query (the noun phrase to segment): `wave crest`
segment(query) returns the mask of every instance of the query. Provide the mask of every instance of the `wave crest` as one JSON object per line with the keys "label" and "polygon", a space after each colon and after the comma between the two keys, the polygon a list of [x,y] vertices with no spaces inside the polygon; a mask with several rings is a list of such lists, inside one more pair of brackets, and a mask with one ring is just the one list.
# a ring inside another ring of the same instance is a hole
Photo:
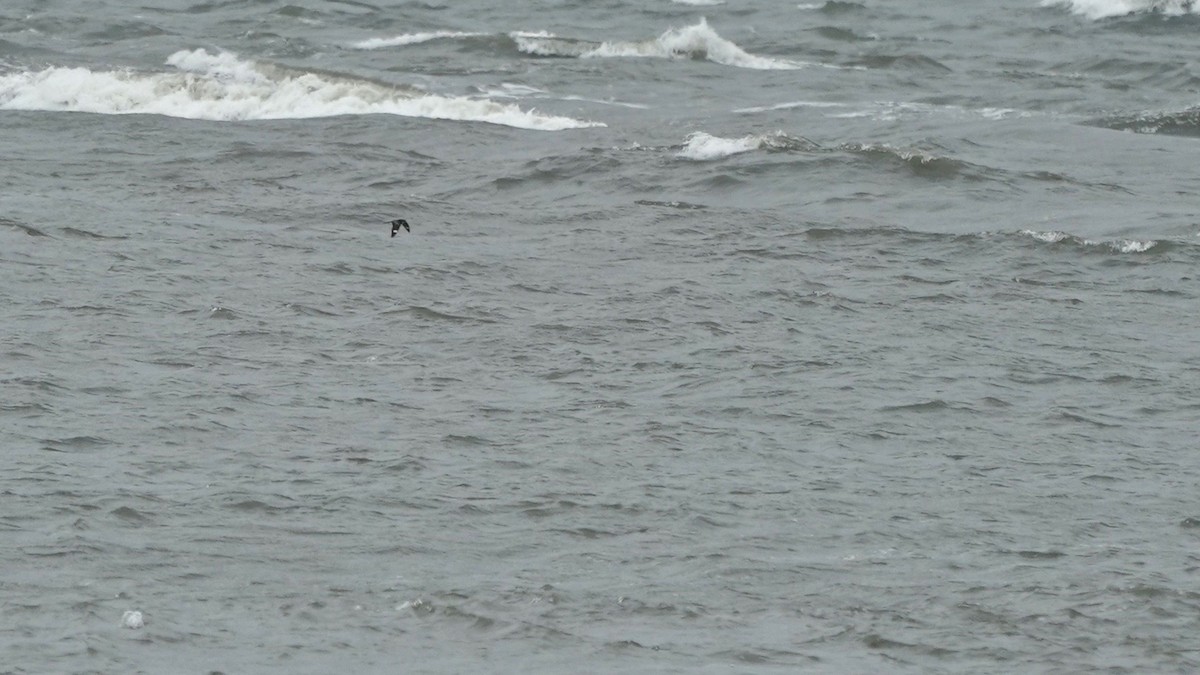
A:
{"label": "wave crest", "polygon": [[678,29],[672,28],[653,39],[639,42],[592,42],[562,38],[548,34],[516,33],[512,35],[520,50],[531,55],[585,58],[610,58],[615,57],[638,58],[687,58],[710,61],[728,66],[761,70],[802,69],[811,64],[753,55],[717,34],[702,17],[698,24]]}
{"label": "wave crest", "polygon": [[1147,112],[1130,115],[1118,115],[1092,121],[1091,124],[1104,128],[1146,134],[1159,134],[1194,137],[1200,137],[1200,108],[1191,108],[1186,110],[1175,112]]}
{"label": "wave crest", "polygon": [[750,135],[739,138],[722,138],[702,132],[696,132],[688,136],[682,149],[677,153],[676,157],[698,161],[709,161],[755,150],[780,151],[813,150],[819,147],[813,142],[778,131],[772,134]]}
{"label": "wave crest", "polygon": [[1045,243],[1054,244],[1064,243],[1083,248],[1098,248],[1124,254],[1144,253],[1158,246],[1159,242],[1155,240],[1133,240],[1125,239],[1109,241],[1097,241],[1078,237],[1062,231],[1036,231],[1027,229],[1020,231],[1020,234]]}
{"label": "wave crest", "polygon": [[175,71],[152,73],[123,70],[94,71],[86,68],[51,67],[38,71],[22,71],[0,75],[0,109],[86,112],[100,114],[156,114],[174,117],[223,121],[317,118],[341,115],[390,114],[413,117],[482,122],[535,130],[557,130],[596,126],[603,124],[523,110],[516,105],[476,99],[438,96],[355,78],[290,70],[269,64],[243,60],[229,51],[211,54],[201,49],[173,53],[166,62]]}
{"label": "wave crest", "polygon": [[1200,15],[1200,3],[1195,0],[1042,0],[1042,6],[1063,6],[1078,14],[1083,15],[1093,20],[1135,14],[1147,14],[1154,13],[1175,16],[1192,13]]}
{"label": "wave crest", "polygon": [[372,50],[390,47],[412,45],[437,40],[488,36],[486,33],[453,31],[433,31],[398,35],[390,38],[370,38],[352,44],[353,49]]}

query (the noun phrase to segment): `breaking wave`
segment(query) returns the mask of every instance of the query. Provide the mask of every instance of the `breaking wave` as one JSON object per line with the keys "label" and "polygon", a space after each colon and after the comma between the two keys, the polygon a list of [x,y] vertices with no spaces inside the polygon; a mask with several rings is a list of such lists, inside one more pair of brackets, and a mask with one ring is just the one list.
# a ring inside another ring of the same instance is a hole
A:
{"label": "breaking wave", "polygon": [[895,147],[889,144],[869,143],[848,143],[839,146],[839,150],[861,158],[869,163],[883,165],[898,165],[918,176],[934,179],[944,179],[959,178],[971,180],[979,180],[999,174],[995,169],[927,151],[918,149]]}
{"label": "breaking wave", "polygon": [[369,50],[423,43],[435,40],[476,37],[482,37],[488,35],[487,33],[452,31],[434,31],[399,35],[391,38],[370,38],[355,43],[351,46],[357,49]]}
{"label": "breaking wave", "polygon": [[425,118],[481,122],[535,130],[558,130],[598,126],[603,124],[524,110],[517,106],[484,99],[439,96],[361,79],[287,69],[270,64],[244,60],[229,51],[212,54],[202,49],[172,53],[165,63],[174,69],[164,73],[60,67],[0,74],[0,109],[85,112],[100,114],[156,114],[182,118],[226,121],[311,118],[344,115],[385,114]]}
{"label": "breaking wave", "polygon": [[1129,115],[1118,115],[1092,121],[1091,124],[1104,128],[1147,134],[1161,134],[1181,136],[1200,137],[1200,108],[1192,108],[1178,112],[1147,112]]}
{"label": "breaking wave", "polygon": [[770,134],[750,135],[739,138],[726,138],[714,136],[703,132],[696,132],[688,136],[682,149],[677,153],[676,157],[698,161],[709,161],[755,150],[779,151],[812,150],[818,147],[815,143],[802,138],[789,135],[780,131]]}
{"label": "breaking wave", "polygon": [[1042,0],[1042,6],[1060,6],[1068,8],[1074,13],[1083,15],[1093,20],[1135,14],[1149,14],[1154,13],[1175,16],[1187,14],[1200,14],[1200,3],[1195,0]]}
{"label": "breaking wave", "polygon": [[583,58],[686,58],[710,61],[724,65],[741,68],[763,70],[800,69],[812,64],[754,55],[746,52],[734,43],[723,38],[709,26],[703,17],[698,24],[678,29],[672,28],[655,38],[638,42],[598,42],[563,38],[547,33],[511,33],[520,50],[531,55]]}
{"label": "breaking wave", "polygon": [[1107,249],[1112,252],[1126,254],[1147,252],[1159,245],[1157,240],[1133,240],[1125,239],[1109,241],[1096,241],[1083,238],[1060,231],[1045,231],[1023,230],[1019,233],[1045,243],[1057,244],[1064,243],[1078,247]]}

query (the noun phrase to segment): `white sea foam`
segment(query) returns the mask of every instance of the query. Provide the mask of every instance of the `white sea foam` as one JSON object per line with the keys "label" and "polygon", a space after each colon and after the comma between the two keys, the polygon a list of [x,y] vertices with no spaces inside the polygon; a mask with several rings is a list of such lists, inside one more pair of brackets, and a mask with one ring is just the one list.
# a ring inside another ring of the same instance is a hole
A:
{"label": "white sea foam", "polygon": [[714,136],[704,132],[695,132],[688,136],[683,147],[676,155],[677,157],[696,161],[709,161],[755,150],[794,150],[816,148],[815,144],[804,139],[777,132],[770,134],[750,135],[739,138],[726,138]]}
{"label": "white sea foam", "polygon": [[515,31],[508,34],[515,43],[519,51],[536,56],[559,57],[579,57],[593,48],[595,43],[567,38],[562,38],[552,33],[544,31],[533,32],[523,31]]}
{"label": "white sea foam", "polygon": [[345,115],[382,114],[490,123],[535,130],[557,130],[604,125],[566,117],[546,115],[490,100],[438,96],[348,77],[293,71],[241,59],[228,52],[212,54],[202,49],[173,53],[166,61],[175,71],[150,73],[127,70],[92,70],[85,68],[53,67],[37,71],[22,71],[0,75],[0,109],[90,112],[101,114],[157,114],[175,117],[226,121],[241,120],[296,119]]}
{"label": "white sea foam", "polygon": [[508,34],[513,38],[528,38],[532,39],[541,38],[556,38],[556,35],[547,31],[514,31]]}
{"label": "white sea foam", "polygon": [[487,86],[479,87],[477,90],[490,98],[508,98],[513,99],[535,97],[546,97],[548,91],[526,85],[513,83],[502,83],[497,86]]}
{"label": "white sea foam", "polygon": [[724,4],[724,0],[672,0],[673,3],[694,6],[714,6]]}
{"label": "white sea foam", "polygon": [[644,104],[627,102],[614,100],[609,100],[589,98],[571,95],[559,97],[563,100],[578,101],[590,103],[635,109],[648,109],[651,107]]}
{"label": "white sea foam", "polygon": [[1119,252],[1124,253],[1139,253],[1147,251],[1156,246],[1158,242],[1154,240],[1147,240],[1143,241],[1133,240],[1122,240],[1120,241],[1111,243],[1112,247]]}
{"label": "white sea foam", "polygon": [[442,39],[452,39],[483,36],[487,33],[451,31],[432,31],[398,35],[390,38],[370,38],[352,44],[352,48],[367,50],[371,50],[397,46],[403,46],[422,43]]}
{"label": "white sea foam", "polygon": [[736,109],[732,112],[739,113],[754,113],[805,107],[820,108],[830,108],[845,107],[849,104],[833,102],[799,101],[794,101],[792,102],[786,102],[764,106],[758,106]]}
{"label": "white sea foam", "polygon": [[[981,117],[989,120],[998,121],[1010,119],[1031,117],[1037,114],[1029,111],[1006,108],[970,108],[954,105],[937,105],[921,103],[897,101],[877,101],[869,103],[857,103],[852,105],[863,107],[856,110],[828,114],[827,117],[848,119],[868,117],[884,121],[894,121],[905,117],[949,116],[958,118],[969,117]],[[745,109],[749,112],[758,112],[753,109]],[[828,108],[838,104],[826,104]],[[798,104],[781,104],[787,106]],[[851,104],[843,104],[846,108]]]}
{"label": "white sea foam", "polygon": [[1113,241],[1100,241],[1085,239],[1060,231],[1036,231],[1026,229],[1019,233],[1047,243],[1057,243],[1066,241],[1087,247],[1100,247],[1107,248],[1115,252],[1126,254],[1147,252],[1159,243],[1155,240],[1130,240],[1126,239]]}
{"label": "white sea foam", "polygon": [[1046,231],[1042,232],[1031,230],[1022,230],[1021,234],[1049,243],[1057,243],[1069,238],[1072,235],[1059,231]]}
{"label": "white sea foam", "polygon": [[796,69],[806,67],[810,64],[749,54],[735,44],[721,37],[702,18],[698,24],[678,29],[672,28],[653,39],[639,42],[603,42],[599,44],[559,38],[546,34],[512,33],[520,51],[541,56],[571,56],[583,58],[697,58],[735,67],[763,70]]}
{"label": "white sea foam", "polygon": [[144,627],[144,620],[142,612],[133,610],[128,610],[123,613],[121,621],[121,626],[130,629],[139,629]]}
{"label": "white sea foam", "polygon": [[1200,14],[1200,3],[1195,0],[1042,0],[1042,6],[1065,6],[1075,13],[1083,15],[1091,19],[1098,19],[1140,13],[1159,13],[1167,15]]}
{"label": "white sea foam", "polygon": [[549,99],[567,101],[576,101],[594,104],[639,109],[648,109],[649,105],[621,101],[610,99],[606,100],[573,95],[557,95],[544,90],[525,85],[508,83],[502,83],[497,86],[485,86],[476,88],[479,92],[491,99]]}
{"label": "white sea foam", "polygon": [[700,161],[717,159],[753,150],[759,147],[759,137],[749,136],[735,139],[716,137],[703,132],[695,132],[688,137],[683,148],[676,156],[682,158]]}

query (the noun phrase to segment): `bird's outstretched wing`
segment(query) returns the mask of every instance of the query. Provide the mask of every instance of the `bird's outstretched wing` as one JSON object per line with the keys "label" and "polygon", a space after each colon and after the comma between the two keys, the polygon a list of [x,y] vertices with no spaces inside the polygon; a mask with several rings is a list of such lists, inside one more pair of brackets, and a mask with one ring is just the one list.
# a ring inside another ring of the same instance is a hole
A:
{"label": "bird's outstretched wing", "polygon": [[392,221],[391,222],[391,236],[395,237],[401,227],[407,232],[411,232],[409,224],[405,219],[397,219]]}

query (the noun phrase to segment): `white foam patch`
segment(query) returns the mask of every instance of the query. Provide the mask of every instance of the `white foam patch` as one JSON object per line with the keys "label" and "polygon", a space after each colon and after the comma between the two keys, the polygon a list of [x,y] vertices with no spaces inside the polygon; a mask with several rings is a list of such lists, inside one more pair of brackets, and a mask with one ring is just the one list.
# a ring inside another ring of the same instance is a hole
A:
{"label": "white foam patch", "polygon": [[1056,231],[1048,231],[1042,232],[1030,230],[1022,230],[1021,234],[1049,243],[1057,243],[1069,238],[1072,236],[1064,232]]}
{"label": "white foam patch", "polygon": [[804,68],[807,64],[758,56],[747,53],[734,43],[723,38],[707,25],[706,20],[702,18],[698,24],[680,29],[670,29],[653,41],[638,43],[605,43],[591,52],[584,54],[584,58],[633,56],[702,58],[724,65],[749,69],[770,70]]}
{"label": "white foam patch", "polygon": [[578,101],[590,103],[635,109],[649,109],[650,106],[643,104],[611,100],[595,99],[571,95],[561,96],[561,100]]}
{"label": "white foam patch", "polygon": [[508,33],[510,38],[514,40],[519,51],[536,56],[559,57],[579,57],[594,48],[594,43],[566,38],[561,38],[555,34],[543,31],[536,32],[517,31]]}
{"label": "white foam patch", "polygon": [[733,139],[713,136],[703,132],[698,132],[690,135],[687,139],[683,148],[677,155],[677,157],[699,161],[706,161],[725,157],[754,150],[759,147],[759,137],[751,136]]}
{"label": "white foam patch", "polygon": [[649,109],[648,105],[612,100],[597,99],[573,95],[556,95],[544,90],[524,85],[508,83],[502,83],[498,86],[486,86],[478,88],[481,93],[492,99],[549,99],[567,101],[576,101],[595,104],[640,109]]}
{"label": "white foam patch", "polygon": [[736,109],[732,112],[739,113],[755,113],[798,108],[834,108],[845,107],[849,104],[833,102],[801,101],[795,101],[791,102],[786,102],[764,106],[758,106]]}
{"label": "white foam patch", "polygon": [[123,628],[134,629],[134,630],[143,628],[145,624],[142,612],[133,610],[128,610],[123,613],[121,621],[121,625]]}
{"label": "white foam patch", "polygon": [[390,114],[413,117],[481,122],[545,131],[600,126],[604,124],[523,110],[516,105],[466,98],[437,96],[353,78],[286,70],[278,67],[244,60],[229,52],[212,54],[202,49],[173,53],[166,61],[175,71],[150,73],[127,70],[98,70],[58,67],[0,75],[0,109],[86,112],[100,114],[156,114],[182,118],[226,121],[315,118],[343,115]]}
{"label": "white foam patch", "polygon": [[724,4],[724,0],[672,0],[672,3],[693,6],[714,6]]}
{"label": "white foam patch", "polygon": [[371,38],[354,43],[350,46],[357,49],[371,50],[399,46],[405,46],[443,39],[453,39],[483,36],[487,33],[451,31],[433,31],[398,35],[390,38]]}
{"label": "white foam patch", "polygon": [[1063,6],[1078,14],[1085,16],[1092,20],[1139,13],[1158,13],[1175,16],[1191,13],[1200,14],[1200,4],[1193,0],[1042,0],[1041,6]]}
{"label": "white foam patch", "polygon": [[563,39],[549,34],[511,33],[520,51],[541,56],[573,56],[583,58],[691,58],[704,59],[724,65],[748,69],[767,70],[800,69],[812,64],[759,56],[748,53],[732,42],[721,37],[702,18],[698,24],[678,29],[672,28],[654,39],[638,42],[603,42],[599,44]]}
{"label": "white foam patch", "polygon": [[1157,241],[1153,240],[1140,241],[1134,240],[1124,240],[1112,243],[1111,246],[1117,251],[1121,253],[1140,253],[1145,252],[1157,245]]}
{"label": "white foam patch", "polygon": [[709,161],[756,150],[796,150],[816,147],[811,142],[804,139],[790,136],[781,132],[759,135],[750,135],[739,138],[726,138],[714,136],[704,132],[695,132],[688,136],[682,149],[675,155],[680,158],[696,161]]}
{"label": "white foam patch", "polygon": [[1031,230],[1023,230],[1019,233],[1047,243],[1057,243],[1065,241],[1088,247],[1104,247],[1121,254],[1143,253],[1152,249],[1159,243],[1155,240],[1133,240],[1099,241],[1087,239],[1083,239],[1061,231],[1046,231],[1042,232]]}
{"label": "white foam patch", "polygon": [[[993,121],[1000,121],[1019,118],[1028,118],[1040,114],[1029,111],[1007,108],[970,108],[954,105],[937,105],[921,103],[897,101],[877,101],[869,103],[855,103],[854,106],[863,106],[861,109],[828,114],[827,117],[848,119],[869,117],[882,121],[893,121],[907,117],[948,116],[957,118],[970,117],[979,117]],[[828,107],[834,107],[838,104],[824,104]],[[754,109],[745,109],[750,112],[758,112]],[[787,107],[795,104],[780,104]],[[841,107],[849,107],[849,103]]]}

